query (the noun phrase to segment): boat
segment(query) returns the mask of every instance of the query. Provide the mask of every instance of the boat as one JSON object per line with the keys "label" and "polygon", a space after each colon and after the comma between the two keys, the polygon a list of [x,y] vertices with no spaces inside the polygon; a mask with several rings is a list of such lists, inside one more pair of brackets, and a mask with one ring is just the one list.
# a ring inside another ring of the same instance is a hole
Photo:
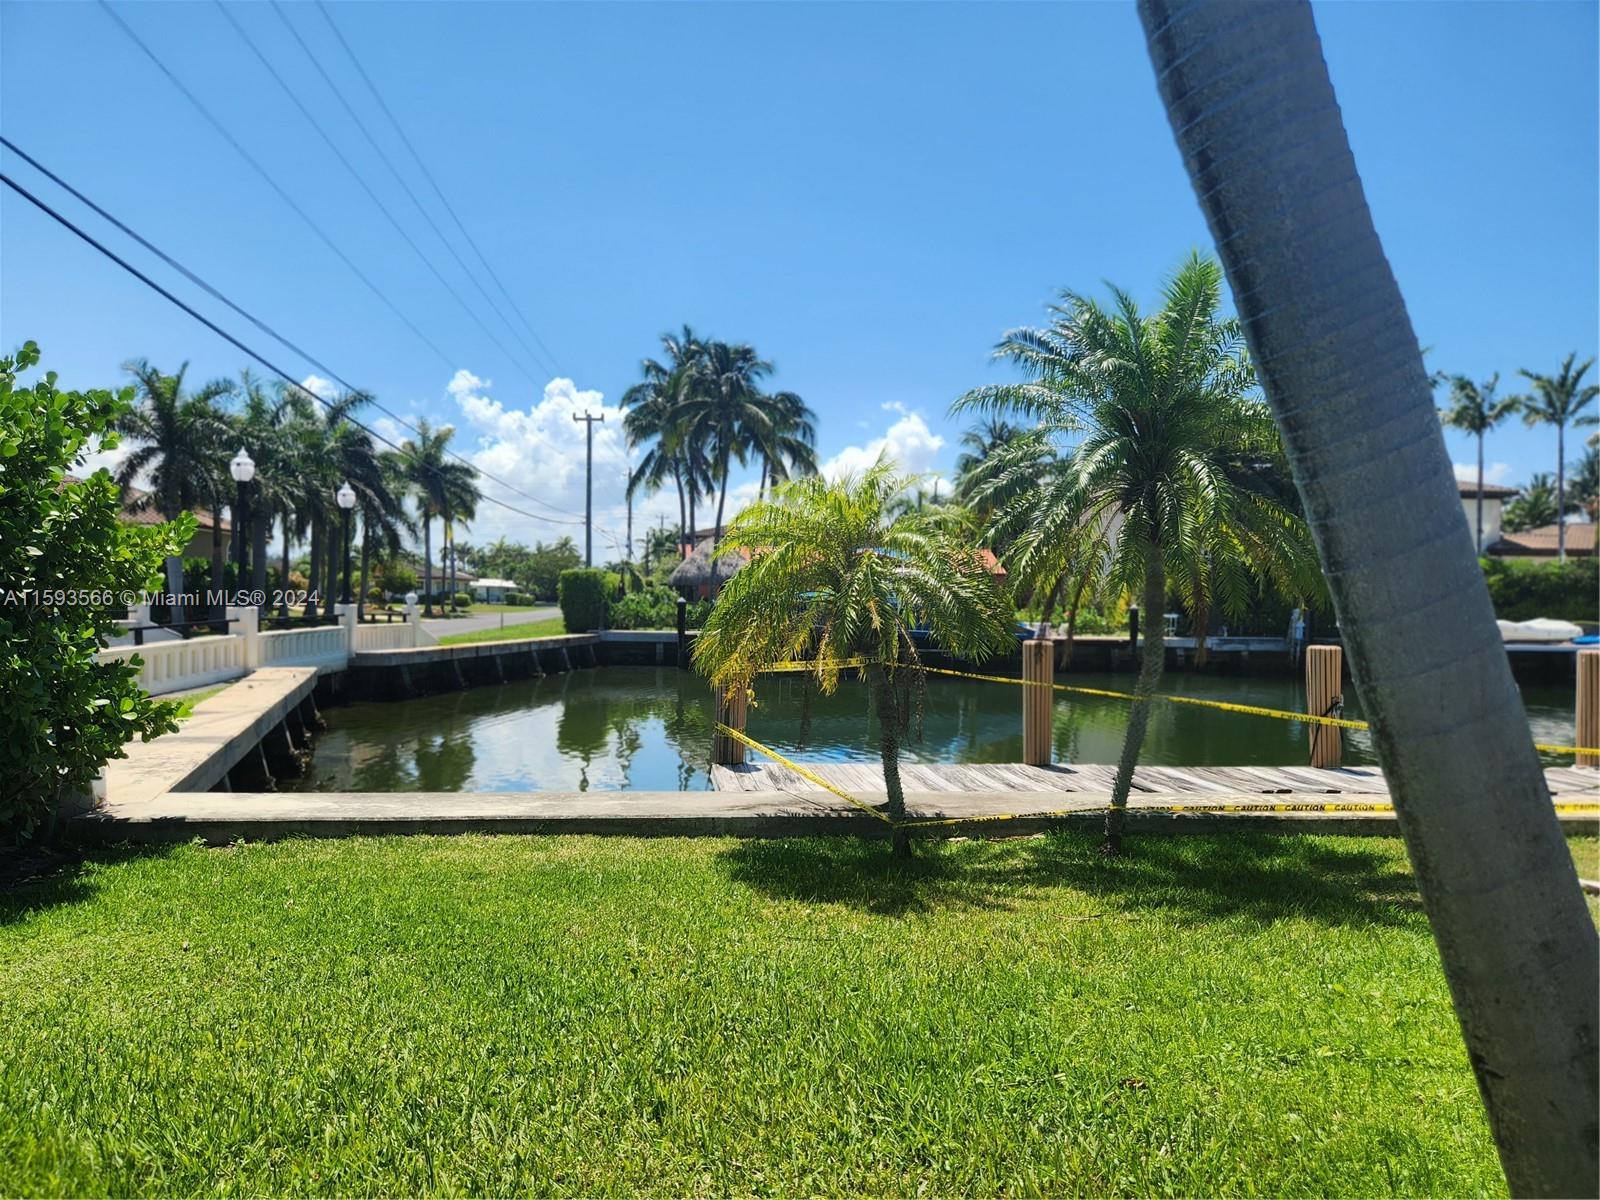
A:
{"label": "boat", "polygon": [[1531,643],[1554,644],[1571,642],[1584,635],[1583,627],[1571,622],[1545,618],[1537,618],[1532,620],[1517,622],[1498,620],[1497,624],[1503,640],[1508,643]]}

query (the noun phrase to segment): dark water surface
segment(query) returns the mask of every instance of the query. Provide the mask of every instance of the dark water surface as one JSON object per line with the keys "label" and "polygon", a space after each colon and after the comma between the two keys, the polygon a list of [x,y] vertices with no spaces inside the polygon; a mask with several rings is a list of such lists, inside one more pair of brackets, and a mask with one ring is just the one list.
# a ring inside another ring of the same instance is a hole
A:
{"label": "dark water surface", "polygon": [[[367,702],[326,709],[330,729],[317,739],[314,760],[298,789],[317,791],[699,790],[707,788],[712,714],[711,694],[699,676],[670,667],[608,667],[398,702]],[[1187,706],[1156,703],[1141,761],[1153,765],[1288,765],[1308,762],[1308,726]],[[952,763],[1021,761],[1021,688],[1009,685],[932,677],[923,704],[922,738],[904,748],[909,761]],[[761,679],[747,725],[750,736],[792,757],[808,760],[876,761],[876,726],[863,684],[844,680],[834,697],[811,696],[809,743],[798,745],[804,690],[794,675]],[[1119,700],[1057,694],[1054,749],[1060,762],[1115,763],[1128,707]],[[1302,687],[1296,678],[1170,673],[1161,684],[1164,692],[1298,711],[1303,705]],[[1573,737],[1573,693],[1571,684],[1525,684],[1522,691],[1536,741],[1566,744]],[[1131,691],[1132,674],[1061,674],[1062,684]],[[1376,762],[1366,733],[1346,732],[1346,763]],[[1351,693],[1345,715],[1360,717],[1359,703]]]}

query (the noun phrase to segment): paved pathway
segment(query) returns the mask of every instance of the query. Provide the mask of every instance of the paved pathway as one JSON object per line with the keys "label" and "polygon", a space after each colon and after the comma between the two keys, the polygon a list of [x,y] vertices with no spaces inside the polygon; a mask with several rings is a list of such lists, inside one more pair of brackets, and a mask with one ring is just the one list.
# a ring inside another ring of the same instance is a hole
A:
{"label": "paved pathway", "polygon": [[559,616],[561,610],[553,605],[516,613],[489,612],[465,617],[445,619],[425,619],[421,622],[424,629],[438,637],[501,627],[502,623],[508,628],[515,624],[524,624]]}

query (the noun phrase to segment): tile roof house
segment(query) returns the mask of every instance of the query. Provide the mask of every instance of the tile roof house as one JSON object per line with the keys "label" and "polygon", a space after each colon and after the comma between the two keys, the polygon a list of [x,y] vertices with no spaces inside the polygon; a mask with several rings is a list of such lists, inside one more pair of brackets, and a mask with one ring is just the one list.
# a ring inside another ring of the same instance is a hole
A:
{"label": "tile roof house", "polygon": [[[165,519],[154,505],[152,494],[143,489],[130,486],[123,490],[123,508],[119,518],[126,524],[153,526],[163,524]],[[182,556],[209,558],[212,552],[212,532],[215,519],[209,509],[194,507],[191,511],[197,522],[195,533],[182,551]],[[231,523],[228,517],[221,517],[220,522],[223,552],[226,558],[231,542]],[[80,482],[78,477],[66,475],[64,482]]]}
{"label": "tile roof house", "polygon": [[[1542,559],[1556,557],[1558,553],[1558,528],[1552,524],[1516,533],[1502,533],[1496,541],[1487,546],[1486,553],[1496,557]],[[1597,557],[1596,537],[1600,527],[1592,523],[1570,522],[1566,524],[1566,552],[1568,557]]]}

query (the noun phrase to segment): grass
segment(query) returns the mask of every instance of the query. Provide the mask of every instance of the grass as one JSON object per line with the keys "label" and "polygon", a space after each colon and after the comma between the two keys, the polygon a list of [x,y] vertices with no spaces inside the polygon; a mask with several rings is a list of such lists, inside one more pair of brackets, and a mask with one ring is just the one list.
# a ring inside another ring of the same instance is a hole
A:
{"label": "grass", "polygon": [[450,645],[492,642],[566,634],[563,618],[556,616],[538,620],[467,632],[442,636],[437,641],[442,645]]}
{"label": "grass", "polygon": [[180,723],[192,716],[195,708],[199,703],[224,691],[232,684],[228,682],[182,694],[181,696],[169,697],[179,701],[180,705],[176,718]]}
{"label": "grass", "polygon": [[1325,837],[1140,839],[1129,858],[1104,862],[1087,835],[923,846],[911,868],[891,867],[883,847],[845,840],[773,842],[494,837],[361,839],[99,853],[73,869],[0,895],[0,1194],[787,1193],[1494,1194],[1504,1189],[1429,933],[1398,841]]}

